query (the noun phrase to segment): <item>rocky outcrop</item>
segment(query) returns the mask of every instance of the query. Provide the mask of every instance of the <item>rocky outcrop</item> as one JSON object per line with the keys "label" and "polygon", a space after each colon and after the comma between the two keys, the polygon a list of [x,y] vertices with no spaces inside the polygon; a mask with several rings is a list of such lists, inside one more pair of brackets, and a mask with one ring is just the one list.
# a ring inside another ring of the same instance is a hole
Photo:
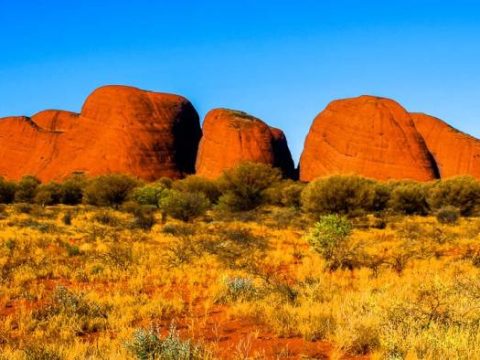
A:
{"label": "rocky outcrop", "polygon": [[443,178],[461,175],[471,175],[480,178],[480,140],[461,132],[450,126],[440,119],[424,114],[416,113],[411,114],[417,129],[423,137],[428,148],[435,160],[439,169],[440,175]]}
{"label": "rocky outcrop", "polygon": [[355,98],[333,101],[315,119],[308,134],[300,161],[300,181],[310,181],[318,177],[334,174],[356,174],[371,178],[383,180],[394,179],[410,179],[422,181],[432,180],[439,176],[437,167],[422,137],[417,130],[409,113],[395,101],[383,98],[370,96],[362,96]]}
{"label": "rocky outcrop", "polygon": [[281,168],[285,176],[292,176],[294,169],[292,158],[283,131],[271,128],[261,120],[243,112],[225,109],[214,109],[207,114],[203,126],[203,136],[200,142],[196,165],[197,175],[209,178],[217,178],[226,170],[246,161],[257,162],[267,164]]}
{"label": "rocky outcrop", "polygon": [[130,174],[148,180],[153,180],[163,176],[177,178],[189,173],[193,173],[197,148],[201,135],[201,131],[197,113],[189,101],[178,95],[150,92],[127,86],[106,86],[95,90],[87,99],[80,114],[56,110],[43,111],[31,117],[13,117],[0,119],[0,176],[12,179],[17,179],[26,174],[35,175],[43,181],[61,180],[75,173],[94,175],[117,172]]}

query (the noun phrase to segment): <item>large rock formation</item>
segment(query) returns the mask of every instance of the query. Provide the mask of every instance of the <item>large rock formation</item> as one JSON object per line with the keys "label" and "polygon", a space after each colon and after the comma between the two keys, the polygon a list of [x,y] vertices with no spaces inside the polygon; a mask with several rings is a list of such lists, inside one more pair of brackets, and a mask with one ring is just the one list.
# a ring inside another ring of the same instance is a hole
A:
{"label": "large rock formation", "polygon": [[198,143],[201,136],[201,131],[197,113],[189,101],[178,95],[149,92],[127,86],[106,86],[95,90],[87,99],[80,114],[55,110],[43,111],[31,117],[12,117],[0,119],[0,176],[16,180],[26,174],[35,175],[43,181],[64,179],[74,173],[84,173],[88,175],[96,175],[115,172],[131,174],[150,181],[163,176],[177,178],[189,173],[193,173]]}
{"label": "large rock formation", "polygon": [[318,177],[333,174],[356,174],[371,178],[383,180],[394,179],[411,179],[423,181],[434,179],[438,177],[438,170],[434,161],[421,136],[416,129],[409,113],[397,103],[388,99],[369,96],[362,96],[355,98],[333,101],[315,119],[308,134],[300,161],[300,181],[310,181]]}
{"label": "large rock formation", "polygon": [[411,115],[418,130],[423,137],[438,166],[441,178],[445,178],[460,175],[471,175],[480,178],[480,140],[459,131],[455,129],[439,119],[428,115],[416,113],[412,113]]}
{"label": "large rock formation", "polygon": [[224,170],[231,168],[245,161],[258,162],[281,168],[285,176],[292,176],[294,172],[294,166],[285,136],[281,130],[270,127],[262,121],[243,112],[225,109],[214,109],[207,114],[203,125],[203,136],[200,142],[196,165],[197,174],[209,178],[216,178],[222,174]]}

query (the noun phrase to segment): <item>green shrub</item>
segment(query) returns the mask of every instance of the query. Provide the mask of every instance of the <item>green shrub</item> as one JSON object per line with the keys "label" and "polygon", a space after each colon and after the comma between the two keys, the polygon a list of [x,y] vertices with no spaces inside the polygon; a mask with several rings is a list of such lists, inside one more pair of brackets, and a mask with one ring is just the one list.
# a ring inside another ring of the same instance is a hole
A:
{"label": "green shrub", "polygon": [[443,224],[453,224],[457,223],[460,216],[460,213],[458,209],[452,206],[445,206],[438,210],[436,215],[437,221]]}
{"label": "green shrub", "polygon": [[132,198],[139,204],[144,205],[149,205],[159,207],[159,204],[164,197],[168,194],[168,189],[163,183],[159,182],[148,184],[141,187],[136,188],[133,192]]}
{"label": "green shrub", "polygon": [[34,202],[42,206],[53,205],[60,203],[62,199],[62,190],[63,190],[61,185],[55,182],[51,182],[47,184],[42,184],[38,186],[35,193]]}
{"label": "green shrub", "polygon": [[220,180],[220,187],[222,191],[222,195],[219,200],[219,207],[224,210],[231,211],[246,211],[254,209],[266,201],[266,190],[281,180],[281,174],[280,170],[264,164],[246,162],[232,169],[225,171]]}
{"label": "green shrub", "polygon": [[458,209],[463,216],[472,216],[480,210],[480,182],[473,177],[463,176],[439,181],[432,186],[428,195],[428,202],[433,210],[448,206],[452,206]]}
{"label": "green shrub", "polygon": [[355,249],[350,246],[349,241],[349,237],[352,231],[352,224],[346,217],[335,214],[323,215],[318,222],[314,226],[308,235],[307,239],[311,246],[316,251],[325,259],[330,270],[335,270],[339,268],[353,268],[355,260]]}
{"label": "green shrub", "polygon": [[160,203],[160,208],[168,215],[176,219],[184,221],[189,221],[204,214],[210,206],[210,203],[203,193],[187,193],[174,190],[169,190],[168,194],[162,200]]}
{"label": "green shrub", "polygon": [[61,185],[62,187],[62,194],[61,203],[68,205],[76,205],[82,203],[84,189],[86,185],[87,181],[83,175],[73,175],[73,176],[64,181]]}
{"label": "green shrub", "polygon": [[141,207],[137,209],[133,212],[134,219],[132,224],[133,228],[137,228],[148,231],[152,229],[156,222],[155,218],[155,214],[152,208],[146,207]]}
{"label": "green shrub", "polygon": [[101,206],[110,206],[117,208],[124,202],[132,191],[137,185],[137,181],[129,176],[120,174],[107,175],[99,176],[89,181],[85,189],[84,198],[87,204]]}
{"label": "green shrub", "polygon": [[289,207],[297,209],[301,207],[301,194],[305,186],[305,183],[298,182],[291,180],[283,180],[268,188],[265,192],[266,197],[269,203],[274,205],[281,206]]}
{"label": "green shrub", "polygon": [[32,203],[34,199],[37,189],[41,182],[37,178],[33,176],[25,176],[17,183],[17,188],[15,194],[15,202],[26,203]]}
{"label": "green shrub", "polygon": [[204,194],[207,199],[213,204],[217,202],[221,194],[217,182],[194,175],[191,175],[181,180],[179,180],[173,183],[172,188],[179,191],[185,192],[196,193],[200,193]]}
{"label": "green shrub", "polygon": [[202,360],[208,358],[206,352],[199,346],[194,344],[189,340],[181,340],[174,326],[171,326],[168,334],[163,338],[157,334],[154,330],[146,330],[142,329],[135,331],[131,340],[126,343],[126,347],[134,356],[137,360],[151,360],[155,359],[164,360]]}
{"label": "green shrub", "polygon": [[2,204],[6,204],[14,202],[16,189],[16,184],[13,182],[8,181],[0,177],[0,203]]}
{"label": "green shrub", "polygon": [[414,182],[401,182],[392,184],[393,187],[388,205],[393,211],[404,214],[411,215],[415,214],[420,215],[425,215],[429,212],[429,208],[426,197],[426,185]]}
{"label": "green shrub", "polygon": [[375,182],[361,177],[355,176],[336,175],[313,181],[306,186],[301,195],[302,207],[306,212],[317,214],[339,213],[342,214],[354,214],[360,212],[372,210],[373,203],[375,198]]}

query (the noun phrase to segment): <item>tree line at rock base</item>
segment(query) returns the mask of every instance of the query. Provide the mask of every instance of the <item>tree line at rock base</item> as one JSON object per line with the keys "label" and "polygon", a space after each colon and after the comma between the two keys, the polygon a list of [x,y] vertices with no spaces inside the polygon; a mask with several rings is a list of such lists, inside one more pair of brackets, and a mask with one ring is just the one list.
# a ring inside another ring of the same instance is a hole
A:
{"label": "tree line at rock base", "polygon": [[161,211],[164,215],[185,221],[189,221],[204,214],[208,210],[213,209],[226,212],[243,212],[252,210],[264,205],[272,205],[296,209],[315,216],[334,213],[354,216],[372,213],[390,213],[410,215],[437,215],[440,221],[454,221],[460,216],[474,216],[480,213],[480,182],[472,177],[464,176],[430,182],[400,181],[381,182],[353,175],[336,175],[317,179],[309,184],[282,179],[280,170],[267,165],[247,162],[229,170],[216,180],[210,180],[193,175],[181,180],[172,180],[165,177],[149,184],[124,174],[112,174],[89,178],[78,175],[73,176],[61,183],[51,182],[43,184],[33,176],[26,176],[17,182],[10,181],[0,178],[0,203],[5,204],[13,203],[34,204],[45,206],[60,204],[70,205],[85,204],[94,206],[120,208],[135,211],[139,209],[149,209],[149,211]]}

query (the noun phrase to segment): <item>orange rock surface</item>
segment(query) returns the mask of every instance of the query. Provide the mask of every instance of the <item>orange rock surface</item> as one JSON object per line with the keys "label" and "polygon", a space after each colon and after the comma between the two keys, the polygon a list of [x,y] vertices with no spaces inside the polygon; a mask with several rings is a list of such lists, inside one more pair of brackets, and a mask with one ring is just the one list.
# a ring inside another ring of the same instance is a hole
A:
{"label": "orange rock surface", "polygon": [[27,174],[36,176],[43,181],[61,180],[75,173],[94,175],[117,172],[130,174],[147,180],[151,180],[164,176],[176,178],[193,172],[197,148],[201,133],[198,115],[189,101],[180,96],[169,94],[149,92],[126,86],[106,86],[95,90],[87,99],[80,114],[56,110],[43,111],[31,117],[11,117],[0,119],[0,175],[10,179],[17,179]]}
{"label": "orange rock surface", "polygon": [[356,174],[371,178],[383,180],[394,179],[412,179],[422,181],[430,180],[439,177],[435,162],[430,154],[409,113],[395,101],[388,99],[370,96],[361,96],[356,98],[333,101],[315,119],[308,134],[300,161],[300,181],[310,181],[318,177],[334,174]]}
{"label": "orange rock surface", "polygon": [[459,175],[471,175],[480,178],[480,140],[461,132],[450,126],[442,120],[428,115],[416,113],[411,114],[416,127],[425,140],[426,144],[437,163],[441,177],[446,178]]}
{"label": "orange rock surface", "polygon": [[227,169],[246,161],[257,162],[280,167],[286,176],[293,174],[293,163],[284,134],[281,130],[271,128],[262,121],[243,112],[225,109],[214,109],[207,114],[203,125],[203,136],[200,142],[196,165],[196,171],[198,175],[208,178],[217,178]]}

